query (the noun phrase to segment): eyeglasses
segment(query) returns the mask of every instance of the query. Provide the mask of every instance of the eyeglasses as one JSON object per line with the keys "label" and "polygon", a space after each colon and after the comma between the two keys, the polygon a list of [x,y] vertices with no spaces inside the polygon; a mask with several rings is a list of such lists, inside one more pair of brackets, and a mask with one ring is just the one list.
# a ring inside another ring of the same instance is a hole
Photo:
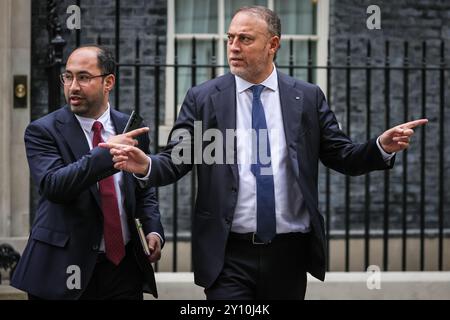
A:
{"label": "eyeglasses", "polygon": [[95,76],[93,76],[86,74],[82,74],[75,76],[69,73],[62,73],[60,76],[61,83],[66,86],[71,86],[75,77],[77,82],[80,86],[86,86],[90,83],[91,79],[99,77],[104,77],[109,75],[112,73],[103,74]]}

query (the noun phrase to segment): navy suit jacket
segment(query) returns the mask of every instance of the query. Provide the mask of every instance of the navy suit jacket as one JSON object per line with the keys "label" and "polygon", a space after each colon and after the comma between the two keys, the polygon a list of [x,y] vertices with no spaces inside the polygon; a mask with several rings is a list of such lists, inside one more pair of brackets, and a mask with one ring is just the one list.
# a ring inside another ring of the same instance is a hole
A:
{"label": "navy suit jacket", "polygon": [[[48,299],[77,299],[87,286],[95,266],[103,231],[103,217],[100,204],[100,197],[97,185],[98,181],[117,172],[113,167],[112,157],[108,150],[97,147],[90,150],[81,126],[69,107],[66,106],[32,123],[27,127],[25,134],[25,145],[31,175],[34,182],[38,186],[40,197],[35,219],[27,245],[13,275],[11,285],[36,296]],[[140,218],[145,233],[157,232],[164,238],[158,205],[153,187],[146,190],[140,188],[131,174],[123,173],[125,207],[134,254],[146,280],[143,286],[145,291],[157,294],[153,270],[140,245],[133,218]],[[122,133],[129,116],[111,109],[111,118],[117,133]],[[81,279],[81,289],[69,289],[66,282],[70,276],[75,274],[71,266],[79,267]],[[148,153],[149,139],[147,135],[138,136],[139,148]]]}
{"label": "navy suit jacket", "polygon": [[[309,238],[307,266],[307,271],[320,280],[324,280],[326,261],[324,220],[318,209],[318,161],[320,160],[327,166],[342,173],[350,175],[360,175],[372,170],[388,168],[376,144],[376,138],[361,144],[355,144],[340,130],[335,116],[327,104],[324,95],[318,86],[298,80],[278,72],[281,108],[289,159],[289,172],[294,175],[303,195],[306,206],[311,218],[311,234]],[[226,245],[231,226],[236,205],[239,182],[238,168],[235,160],[234,164],[207,164],[203,163],[196,165],[198,181],[198,189],[192,229],[192,246],[195,283],[206,288],[213,284],[223,267]],[[152,165],[148,185],[153,186],[166,185],[176,181],[192,169],[193,164],[175,164],[170,155],[180,141],[173,131],[181,129],[194,134],[194,121],[202,121],[202,131],[212,128],[219,129],[225,138],[227,129],[236,129],[236,88],[234,76],[230,73],[189,89],[166,147],[161,154],[151,155]],[[204,142],[201,146],[203,151],[209,142]],[[181,135],[185,144],[187,135]],[[187,144],[193,144],[192,140]]]}

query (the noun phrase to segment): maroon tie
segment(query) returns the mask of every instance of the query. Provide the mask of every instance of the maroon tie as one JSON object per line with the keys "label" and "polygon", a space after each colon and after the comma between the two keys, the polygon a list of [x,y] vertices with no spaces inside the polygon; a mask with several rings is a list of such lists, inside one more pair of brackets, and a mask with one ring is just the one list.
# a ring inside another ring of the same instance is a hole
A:
{"label": "maroon tie", "polygon": [[[101,205],[104,218],[104,235],[106,256],[110,261],[117,266],[125,255],[125,249],[123,240],[120,216],[115,188],[114,185],[114,180],[113,176],[110,176],[98,182],[101,199]],[[94,132],[93,143],[94,149],[100,142],[104,142],[101,136],[102,123],[98,121],[95,121],[92,128]]]}

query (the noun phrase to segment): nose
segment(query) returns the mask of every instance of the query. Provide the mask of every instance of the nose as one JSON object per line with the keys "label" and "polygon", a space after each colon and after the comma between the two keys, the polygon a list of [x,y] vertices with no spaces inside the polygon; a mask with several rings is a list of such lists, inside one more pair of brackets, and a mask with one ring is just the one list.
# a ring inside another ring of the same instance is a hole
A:
{"label": "nose", "polygon": [[80,88],[79,84],[76,77],[74,77],[72,82],[69,87],[69,89],[71,92],[74,91],[78,91]]}
{"label": "nose", "polygon": [[228,46],[230,51],[235,52],[239,52],[240,50],[239,40],[236,36],[234,39],[228,41]]}

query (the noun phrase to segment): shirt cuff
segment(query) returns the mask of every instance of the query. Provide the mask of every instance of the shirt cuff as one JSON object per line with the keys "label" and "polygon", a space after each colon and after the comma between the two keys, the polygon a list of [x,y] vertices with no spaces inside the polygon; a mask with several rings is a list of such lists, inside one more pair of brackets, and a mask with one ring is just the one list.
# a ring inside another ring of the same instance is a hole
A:
{"label": "shirt cuff", "polygon": [[380,137],[378,137],[376,141],[376,143],[382,155],[384,161],[388,164],[390,164],[390,161],[395,154],[395,152],[391,153],[387,153],[381,146],[380,141]]}
{"label": "shirt cuff", "polygon": [[146,181],[150,178],[149,177],[151,170],[151,166],[152,162],[150,157],[148,155],[149,163],[149,168],[147,174],[144,176],[139,176],[133,173],[133,176],[137,179],[142,181]]}

